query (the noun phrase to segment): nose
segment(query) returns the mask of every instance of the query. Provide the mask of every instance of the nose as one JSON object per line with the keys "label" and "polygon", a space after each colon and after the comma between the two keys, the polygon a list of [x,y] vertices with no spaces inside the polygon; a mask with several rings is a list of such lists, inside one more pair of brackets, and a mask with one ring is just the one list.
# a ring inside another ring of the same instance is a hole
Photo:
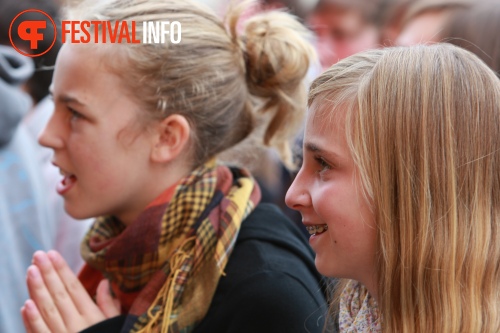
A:
{"label": "nose", "polygon": [[292,209],[300,211],[302,209],[307,207],[311,205],[311,200],[307,185],[305,178],[301,169],[292,183],[287,192],[285,198],[285,202],[288,207]]}
{"label": "nose", "polygon": [[64,147],[64,143],[63,136],[64,131],[62,119],[58,119],[60,118],[55,111],[54,111],[45,127],[39,136],[38,139],[39,144],[45,147],[53,149],[58,149]]}

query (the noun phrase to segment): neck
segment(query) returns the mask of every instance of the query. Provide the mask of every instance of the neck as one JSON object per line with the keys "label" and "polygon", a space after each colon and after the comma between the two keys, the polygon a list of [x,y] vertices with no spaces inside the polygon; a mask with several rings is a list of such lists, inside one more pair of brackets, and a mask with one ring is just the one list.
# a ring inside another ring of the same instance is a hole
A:
{"label": "neck", "polygon": [[133,206],[126,207],[114,216],[127,226],[134,222],[137,218],[146,208],[152,202],[165,191],[170,188],[177,185],[180,180],[188,175],[192,170],[185,164],[171,162],[167,164],[159,165],[155,165],[149,172],[148,181],[144,183],[141,192],[136,195],[136,199]]}
{"label": "neck", "polygon": [[378,299],[378,285],[377,281],[376,276],[377,275],[373,274],[371,279],[370,279],[367,281],[360,281],[367,289],[371,296],[377,301]]}

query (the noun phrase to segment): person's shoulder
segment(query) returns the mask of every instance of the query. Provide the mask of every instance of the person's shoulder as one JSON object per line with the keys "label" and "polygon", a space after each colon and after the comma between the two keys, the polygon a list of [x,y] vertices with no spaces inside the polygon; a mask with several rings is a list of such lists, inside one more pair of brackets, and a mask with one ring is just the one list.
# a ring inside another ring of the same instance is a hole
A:
{"label": "person's shoulder", "polygon": [[221,279],[221,284],[226,285],[232,294],[247,300],[249,305],[264,303],[272,307],[276,306],[291,313],[305,309],[297,303],[307,304],[313,308],[319,307],[324,301],[323,295],[320,289],[322,276],[317,272],[314,262],[314,254],[303,234],[293,222],[276,206],[272,204],[259,204],[255,210],[243,223],[233,252],[230,257],[226,270],[226,277]]}
{"label": "person's shoulder", "polygon": [[236,277],[233,271],[226,270],[226,276],[222,276],[207,315],[194,332],[203,332],[214,331],[248,333],[253,332],[269,333],[274,332],[323,332],[324,315],[328,309],[319,283],[311,274],[298,275],[282,269],[259,269],[259,270]]}
{"label": "person's shoulder", "polygon": [[[235,249],[231,257],[237,257],[247,254],[255,260],[254,263],[265,265],[270,263],[274,264],[272,260],[279,260],[298,261],[316,271],[314,264],[314,254],[308,243],[307,239],[295,223],[288,218],[278,207],[273,204],[267,203],[261,203],[255,209],[243,222],[237,238]],[[273,265],[272,268],[277,268],[282,267]],[[284,267],[284,271],[290,268]]]}
{"label": "person's shoulder", "polygon": [[283,213],[280,209],[279,207],[274,204],[270,203],[259,203],[253,211],[247,218],[248,219],[262,218],[269,217],[275,217],[289,219]]}
{"label": "person's shoulder", "polygon": [[282,212],[280,208],[273,204],[269,203],[260,203],[248,217],[243,221],[240,234],[241,239],[246,239],[246,237],[257,237],[260,235],[270,232],[274,234],[278,231],[277,228],[280,229],[281,236],[288,236],[300,238],[300,242],[306,244],[307,240],[296,224]]}
{"label": "person's shoulder", "polygon": [[322,332],[323,315],[326,311],[326,304],[321,285],[321,277],[314,266],[314,255],[305,238],[297,226],[274,205],[261,203],[243,222],[234,248],[220,280],[209,311],[196,332],[218,331],[233,332]]}
{"label": "person's shoulder", "polygon": [[[318,281],[313,279],[309,280],[284,271],[276,270],[272,271],[261,271],[248,276],[235,285],[225,303],[228,309],[239,304],[239,314],[234,314],[233,324],[245,328],[246,332],[321,332],[323,325],[323,316],[326,311],[326,304]],[[241,327],[238,332],[242,331]]]}

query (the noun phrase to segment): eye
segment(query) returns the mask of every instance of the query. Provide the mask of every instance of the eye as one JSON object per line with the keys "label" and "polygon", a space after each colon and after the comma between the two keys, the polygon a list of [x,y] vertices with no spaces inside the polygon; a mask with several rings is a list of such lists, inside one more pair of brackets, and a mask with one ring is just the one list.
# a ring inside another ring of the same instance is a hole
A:
{"label": "eye", "polygon": [[323,159],[323,158],[319,156],[315,156],[314,158],[317,163],[320,167],[320,170],[318,170],[319,173],[323,172],[327,170],[329,170],[333,167],[328,163]]}
{"label": "eye", "polygon": [[83,118],[83,115],[72,108],[71,107],[67,107],[68,110],[70,114],[70,120],[72,121]]}

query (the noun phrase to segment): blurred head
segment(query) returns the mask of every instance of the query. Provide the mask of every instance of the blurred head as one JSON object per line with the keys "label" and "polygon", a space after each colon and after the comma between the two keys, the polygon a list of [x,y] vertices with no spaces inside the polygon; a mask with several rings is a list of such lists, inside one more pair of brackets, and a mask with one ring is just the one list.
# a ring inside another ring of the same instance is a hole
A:
{"label": "blurred head", "polygon": [[469,7],[473,2],[473,0],[421,0],[413,2],[408,9],[403,22],[403,27],[399,35],[396,40],[395,44],[401,46],[408,46],[418,44],[423,44],[440,42],[443,37],[443,30],[448,20],[455,12],[463,10]]}
{"label": "blurred head", "polygon": [[34,65],[31,59],[23,56],[17,52],[11,47],[0,45],[0,99],[2,102],[0,106],[0,150],[9,143],[17,131],[18,125],[32,104],[28,95],[20,90],[18,86],[28,79],[32,74],[34,69]]}
{"label": "blurred head", "polygon": [[[54,19],[59,31],[59,9],[57,4],[52,0],[46,0],[42,1],[34,0],[25,0],[21,1],[13,0],[4,0],[0,2],[0,44],[11,46],[11,44],[8,33],[12,20],[20,13],[25,10],[32,9],[42,10]],[[48,95],[48,89],[52,80],[53,70],[57,55],[61,45],[60,38],[57,36],[56,41],[50,50],[42,56],[32,58],[36,69],[31,78],[26,82],[25,87],[26,92],[30,95],[35,104]],[[19,38],[14,34],[14,42],[16,46],[22,48],[25,53],[38,53],[49,48],[53,40],[52,22],[46,17],[37,13],[24,13],[22,18],[26,20],[45,20],[48,28],[44,30],[45,39],[38,42],[38,49],[30,50],[30,42]],[[15,31],[21,20],[16,20],[12,28]]]}
{"label": "blurred head", "polygon": [[[346,255],[339,259],[343,252],[333,253],[339,242],[316,248],[323,264],[329,255],[332,262],[350,262],[351,267],[374,267],[375,285],[366,287],[374,289],[380,307],[384,332],[497,332],[500,328],[499,312],[500,212],[500,153],[500,81],[488,67],[470,52],[445,44],[368,51],[348,58],[333,66],[314,81],[309,94],[309,103],[312,112],[308,122],[321,122],[314,131],[306,132],[304,142],[318,142],[319,150],[304,146],[304,164],[288,194],[287,204],[303,212],[304,220],[328,224],[327,234],[350,228],[341,237],[358,240],[350,246],[375,238],[371,265],[362,257]],[[345,167],[334,159],[346,153],[333,153],[343,141],[354,166],[351,184],[345,184]],[[337,276],[358,279],[359,275],[354,268],[348,274],[341,272]],[[321,241],[326,243],[339,239],[331,236]],[[364,253],[369,253],[370,249],[366,243]]]}
{"label": "blurred head", "polygon": [[314,11],[310,14],[307,20],[308,24],[315,33],[317,37],[317,48],[322,66],[325,69],[340,60],[351,55],[364,50],[376,48],[380,46],[380,28],[382,12],[384,8],[384,0],[370,1],[321,0]]}
{"label": "blurred head", "polygon": [[261,0],[261,4],[267,9],[273,9],[284,8],[290,11],[294,15],[298,16],[302,20],[313,10],[319,0]]}
{"label": "blurred head", "polygon": [[466,49],[474,53],[488,65],[500,78],[500,39],[497,33],[500,29],[500,2],[497,0],[490,0],[488,1],[483,1],[473,5],[470,10],[458,12],[451,16],[449,21],[443,32],[444,40],[450,43]]}

